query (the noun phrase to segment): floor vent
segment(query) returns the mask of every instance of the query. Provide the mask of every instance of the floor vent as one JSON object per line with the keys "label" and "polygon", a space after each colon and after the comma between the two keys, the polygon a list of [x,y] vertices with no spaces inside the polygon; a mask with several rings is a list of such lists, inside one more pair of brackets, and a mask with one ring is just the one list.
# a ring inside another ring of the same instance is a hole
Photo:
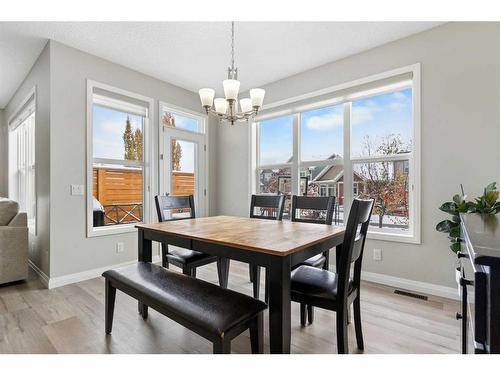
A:
{"label": "floor vent", "polygon": [[394,292],[396,294],[409,297],[426,301],[428,300],[428,298],[427,296],[409,292],[395,289]]}

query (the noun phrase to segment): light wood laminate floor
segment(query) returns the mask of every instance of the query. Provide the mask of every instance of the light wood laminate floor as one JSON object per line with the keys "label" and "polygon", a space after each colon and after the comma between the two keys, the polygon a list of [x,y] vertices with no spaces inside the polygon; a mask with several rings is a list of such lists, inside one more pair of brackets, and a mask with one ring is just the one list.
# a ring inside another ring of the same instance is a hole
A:
{"label": "light wood laminate floor", "polygon": [[[117,293],[113,334],[104,335],[104,283],[102,277],[50,290],[45,289],[33,273],[28,281],[0,287],[0,353],[212,353],[211,343],[156,312],[152,310],[146,322],[137,314],[137,302],[120,292]],[[458,302],[430,296],[428,302],[409,297],[394,295],[394,288],[363,282],[361,289],[362,318],[365,343],[365,353],[458,353],[460,349],[460,325],[455,319],[455,312],[459,310]],[[292,302],[292,328],[291,353],[336,353],[336,342],[334,313],[316,308],[315,323],[306,327],[299,326],[299,305]],[[251,295],[252,286],[248,279],[248,265],[231,261],[229,288]],[[232,342],[232,353],[250,353],[249,336],[246,332]],[[213,282],[217,281],[216,267],[212,264],[198,269],[198,277]],[[348,329],[350,353],[357,353],[353,323]],[[265,326],[265,352],[269,352],[267,320]],[[261,294],[264,286],[262,282]]]}

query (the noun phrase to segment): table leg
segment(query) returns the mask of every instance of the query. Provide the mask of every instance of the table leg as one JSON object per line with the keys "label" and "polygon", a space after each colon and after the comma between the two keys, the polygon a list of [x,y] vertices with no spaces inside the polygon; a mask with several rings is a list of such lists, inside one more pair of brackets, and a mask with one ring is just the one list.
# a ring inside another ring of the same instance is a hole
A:
{"label": "table leg", "polygon": [[269,321],[270,353],[290,353],[291,330],[291,300],[290,289],[291,265],[289,256],[277,257],[271,261],[269,276]]}
{"label": "table leg", "polygon": [[[138,231],[138,261],[147,262],[152,262],[152,241],[144,237],[144,230],[139,228]],[[140,302],[138,304],[138,310],[142,317],[146,319],[148,315],[148,306]]]}

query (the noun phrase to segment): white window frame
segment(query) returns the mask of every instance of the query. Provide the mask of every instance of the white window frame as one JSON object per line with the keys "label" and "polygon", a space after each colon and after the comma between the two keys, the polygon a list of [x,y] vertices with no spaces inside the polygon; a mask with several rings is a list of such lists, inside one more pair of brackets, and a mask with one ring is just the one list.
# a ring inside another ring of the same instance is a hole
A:
{"label": "white window frame", "polygon": [[[93,165],[94,161],[93,152],[93,114],[94,96],[99,97],[101,94],[94,94],[94,89],[100,89],[111,93],[138,100],[147,104],[147,115],[144,119],[144,141],[143,162],[131,161],[126,161],[120,162],[120,165],[134,166],[142,165],[143,169],[143,222],[147,223],[152,221],[152,188],[154,185],[154,177],[152,171],[154,171],[153,142],[151,127],[155,122],[154,115],[154,99],[138,94],[102,83],[91,80],[87,80],[87,156],[86,196],[87,218],[87,237],[95,237],[133,232],[137,232],[135,226],[137,223],[98,227],[93,227]],[[123,111],[134,111],[135,104],[127,103],[125,106],[121,105]],[[116,160],[97,159],[101,162],[109,162],[117,165]],[[105,98],[110,103],[116,101],[112,98]],[[115,102],[122,103],[120,100]]]}
{"label": "white window frame", "polygon": [[[12,159],[14,150],[10,150],[11,136],[12,132],[16,130],[19,126],[31,116],[34,115],[34,122],[33,126],[34,133],[32,134],[34,145],[34,150],[31,150],[34,157],[34,164],[30,166],[34,172],[34,178],[33,185],[31,188],[33,194],[31,198],[34,202],[32,217],[28,217],[28,224],[29,230],[33,235],[37,235],[37,210],[37,191],[36,187],[37,181],[36,134],[37,97],[37,96],[36,85],[28,93],[25,98],[21,101],[7,121],[8,127],[8,141],[9,146],[8,155],[8,174],[9,178],[8,189],[8,196],[16,201],[20,201],[19,192],[20,187],[18,175],[14,178],[17,180],[15,184],[12,181],[14,173],[19,173],[18,162],[15,166],[12,162]],[[16,161],[19,156],[19,143],[16,147]],[[17,191],[14,191],[14,185]]]}
{"label": "white window frame", "polygon": [[[409,186],[411,187],[409,207],[410,215],[409,220],[410,234],[394,234],[369,231],[367,238],[379,240],[421,244],[421,158],[421,114],[420,63],[392,70],[310,93],[268,104],[264,108],[265,112],[273,108],[280,108],[275,112],[266,112],[262,115],[257,117],[249,128],[250,171],[251,175],[249,189],[250,193],[258,192],[259,174],[260,169],[275,168],[291,168],[292,178],[292,194],[299,194],[299,172],[301,168],[313,166],[338,165],[343,165],[344,171],[344,212],[348,212],[353,198],[353,164],[361,162],[371,162],[393,160],[409,160]],[[412,110],[413,114],[412,135],[412,152],[408,154],[383,156],[367,158],[361,157],[351,157],[350,147],[351,129],[350,123],[352,108],[352,101],[359,99],[396,91],[407,87],[412,87]],[[344,108],[344,147],[342,160],[324,160],[301,162],[300,157],[300,113],[337,104],[342,104]],[[275,165],[259,165],[259,121],[280,117],[292,114],[294,119],[293,130],[293,154],[291,163]],[[303,104],[299,102],[327,95],[331,97],[311,104]],[[385,84],[384,82],[397,77],[410,74],[412,78]],[[375,87],[368,89],[362,89],[361,85],[368,85]],[[344,90],[352,92],[348,94],[336,94]],[[380,81],[381,86],[375,85]],[[359,91],[355,90],[360,87]]]}
{"label": "white window frame", "polygon": [[[204,215],[207,217],[210,211],[209,188],[209,158],[210,154],[209,143],[209,138],[208,115],[187,109],[167,102],[159,101],[158,112],[158,125],[159,147],[159,183],[158,185],[160,194],[164,194],[167,189],[165,185],[165,163],[169,162],[170,158],[163,154],[164,150],[164,134],[166,127],[161,124],[161,117],[163,112],[172,112],[187,117],[196,119],[199,123],[200,127],[199,131],[191,131],[187,129],[177,128],[170,127],[178,134],[185,134],[185,137],[179,137],[179,140],[186,140],[191,142],[196,141],[191,138],[203,138],[203,143],[198,142],[199,152],[204,152],[204,191],[202,197],[204,201],[202,205]],[[197,207],[197,217],[199,210],[201,202],[194,202]],[[197,179],[195,181],[195,191],[199,188]],[[197,170],[197,165],[198,161],[195,161],[195,170]]]}

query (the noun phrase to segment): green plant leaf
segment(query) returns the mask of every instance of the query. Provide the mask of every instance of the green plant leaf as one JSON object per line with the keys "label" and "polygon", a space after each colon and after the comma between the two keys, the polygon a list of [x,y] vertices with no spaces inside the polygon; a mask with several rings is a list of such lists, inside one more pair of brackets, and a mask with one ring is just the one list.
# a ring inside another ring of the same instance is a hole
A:
{"label": "green plant leaf", "polygon": [[438,208],[442,211],[448,213],[452,215],[456,215],[458,214],[456,204],[453,202],[445,202]]}
{"label": "green plant leaf", "polygon": [[440,232],[447,233],[449,232],[452,225],[453,224],[455,224],[452,221],[448,220],[443,220],[436,225],[436,230]]}
{"label": "green plant leaf", "polygon": [[457,226],[451,227],[449,232],[449,236],[455,238],[459,238],[460,236],[460,227],[458,224]]}
{"label": "green plant leaf", "polygon": [[485,193],[492,192],[490,191],[495,191],[496,189],[496,182],[493,182],[489,184],[485,187]]}
{"label": "green plant leaf", "polygon": [[452,199],[453,199],[453,202],[457,205],[461,204],[463,201],[462,197],[458,194],[455,194]]}
{"label": "green plant leaf", "polygon": [[450,245],[450,249],[455,253],[456,253],[460,252],[461,248],[461,244],[459,242],[455,242]]}

